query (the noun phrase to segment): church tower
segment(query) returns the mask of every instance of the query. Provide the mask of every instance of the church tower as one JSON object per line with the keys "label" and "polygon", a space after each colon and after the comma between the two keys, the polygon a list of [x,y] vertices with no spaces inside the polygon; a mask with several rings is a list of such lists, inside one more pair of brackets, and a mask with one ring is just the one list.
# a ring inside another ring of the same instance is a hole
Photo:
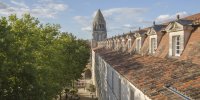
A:
{"label": "church tower", "polygon": [[106,23],[104,18],[100,10],[100,8],[97,12],[95,17],[93,21],[93,30],[92,37],[93,35],[92,43],[92,47],[96,47],[97,46],[97,42],[100,41],[105,40],[107,37]]}

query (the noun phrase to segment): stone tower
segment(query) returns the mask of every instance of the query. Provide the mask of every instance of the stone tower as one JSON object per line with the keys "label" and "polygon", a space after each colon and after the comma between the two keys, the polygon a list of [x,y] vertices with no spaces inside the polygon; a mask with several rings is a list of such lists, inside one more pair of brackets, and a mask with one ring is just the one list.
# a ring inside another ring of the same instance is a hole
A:
{"label": "stone tower", "polygon": [[105,40],[107,37],[106,23],[104,18],[100,10],[100,8],[97,12],[95,17],[93,21],[93,30],[92,37],[93,35],[92,43],[92,47],[96,47],[97,46],[97,42],[100,41]]}

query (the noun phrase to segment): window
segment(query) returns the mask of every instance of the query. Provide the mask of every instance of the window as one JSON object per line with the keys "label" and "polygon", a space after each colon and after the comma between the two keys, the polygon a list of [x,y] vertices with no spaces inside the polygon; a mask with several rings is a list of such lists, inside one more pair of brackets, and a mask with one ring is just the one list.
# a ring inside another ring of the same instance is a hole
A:
{"label": "window", "polygon": [[111,85],[112,83],[111,88],[113,92],[114,82],[114,72],[112,70],[111,75],[112,80],[111,78],[112,81],[111,82]]}
{"label": "window", "polygon": [[120,100],[121,98],[121,80],[118,74],[114,72],[113,75],[114,75],[113,78],[113,89],[112,87],[114,95],[116,96],[117,100]]}
{"label": "window", "polygon": [[111,89],[112,87],[112,70],[109,65],[107,68],[107,80],[108,84],[110,87]]}
{"label": "window", "polygon": [[130,100],[134,100],[134,91],[131,87],[130,90]]}
{"label": "window", "polygon": [[102,27],[104,30],[104,25],[102,23]]}
{"label": "window", "polygon": [[156,44],[156,39],[155,38],[151,38],[151,53],[154,54],[157,47]]}
{"label": "window", "polygon": [[102,29],[104,29],[104,24],[99,24],[99,28]]}
{"label": "window", "polygon": [[119,94],[118,93],[119,96],[119,100],[121,100],[121,79],[119,78],[118,82]]}
{"label": "window", "polygon": [[131,48],[131,40],[129,38],[128,43],[128,48]]}
{"label": "window", "polygon": [[137,43],[136,48],[136,49],[139,54],[140,50],[141,44],[141,39],[137,39],[136,43],[137,41],[136,45]]}
{"label": "window", "polygon": [[117,40],[115,40],[115,49],[117,49]]}
{"label": "window", "polygon": [[180,54],[180,36],[179,35],[177,36],[173,36],[172,39],[172,56],[179,56]]}
{"label": "window", "polygon": [[120,40],[118,40],[117,45],[117,49],[121,48],[120,47]]}
{"label": "window", "polygon": [[122,43],[122,47],[126,46],[125,45],[125,40],[123,38]]}

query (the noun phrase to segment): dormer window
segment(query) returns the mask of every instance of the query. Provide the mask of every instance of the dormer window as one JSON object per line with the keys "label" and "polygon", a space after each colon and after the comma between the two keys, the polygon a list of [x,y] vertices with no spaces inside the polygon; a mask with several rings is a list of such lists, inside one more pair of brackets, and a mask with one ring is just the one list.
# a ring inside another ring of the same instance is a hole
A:
{"label": "dormer window", "polygon": [[181,50],[180,41],[181,43],[180,39],[180,35],[176,35],[178,36],[173,36],[172,39],[172,56],[180,56],[181,51],[180,48]]}
{"label": "dormer window", "polygon": [[167,26],[165,30],[169,35],[169,56],[180,56],[182,53],[191,33],[192,29],[193,29],[191,25],[190,27],[190,21],[186,20],[178,20],[176,21],[171,23]]}
{"label": "dormer window", "polygon": [[117,40],[115,40],[114,43],[114,48],[117,49]]}
{"label": "dormer window", "polygon": [[128,39],[128,49],[130,49],[132,44],[131,43],[131,39]]}
{"label": "dormer window", "polygon": [[149,43],[150,43],[149,46],[149,53],[151,54],[155,54],[155,52],[157,48],[157,35],[150,35],[149,38],[150,36]]}
{"label": "dormer window", "polygon": [[136,41],[136,50],[139,54],[140,53],[141,45],[141,38],[138,38]]}
{"label": "dormer window", "polygon": [[150,50],[151,54],[154,54],[157,47],[156,40],[156,38],[151,38],[151,46]]}
{"label": "dormer window", "polygon": [[115,47],[115,41],[113,39],[111,42],[111,48],[114,49]]}
{"label": "dormer window", "polygon": [[119,49],[121,44],[120,45],[120,40],[118,38],[117,42],[118,40],[117,45],[117,49]]}
{"label": "dormer window", "polygon": [[108,45],[107,43],[108,48],[110,48],[110,41],[108,41]]}
{"label": "dormer window", "polygon": [[109,48],[111,48],[111,45],[112,43],[110,39],[108,43],[109,43]]}
{"label": "dormer window", "polygon": [[122,47],[125,47],[125,39],[122,39]]}
{"label": "dormer window", "polygon": [[137,32],[138,33],[134,33],[136,34],[134,35],[136,39],[135,41],[136,43],[136,52],[139,53],[140,53],[140,51],[142,43],[142,38],[141,34]]}

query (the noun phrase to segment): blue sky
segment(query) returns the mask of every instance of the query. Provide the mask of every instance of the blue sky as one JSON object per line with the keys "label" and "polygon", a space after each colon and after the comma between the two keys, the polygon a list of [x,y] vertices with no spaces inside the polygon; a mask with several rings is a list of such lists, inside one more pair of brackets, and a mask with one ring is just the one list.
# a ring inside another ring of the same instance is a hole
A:
{"label": "blue sky", "polygon": [[51,23],[60,24],[62,28],[61,29],[62,31],[71,32],[79,38],[87,39],[91,39],[92,34],[91,30],[92,20],[97,10],[100,8],[105,18],[107,23],[108,37],[114,36],[120,34],[136,30],[140,27],[142,28],[151,26],[154,20],[157,24],[175,19],[177,14],[178,14],[182,17],[198,13],[200,13],[200,0],[0,0],[0,16],[7,16],[15,12],[19,17],[24,13],[29,13],[33,16],[38,17],[42,23]]}

